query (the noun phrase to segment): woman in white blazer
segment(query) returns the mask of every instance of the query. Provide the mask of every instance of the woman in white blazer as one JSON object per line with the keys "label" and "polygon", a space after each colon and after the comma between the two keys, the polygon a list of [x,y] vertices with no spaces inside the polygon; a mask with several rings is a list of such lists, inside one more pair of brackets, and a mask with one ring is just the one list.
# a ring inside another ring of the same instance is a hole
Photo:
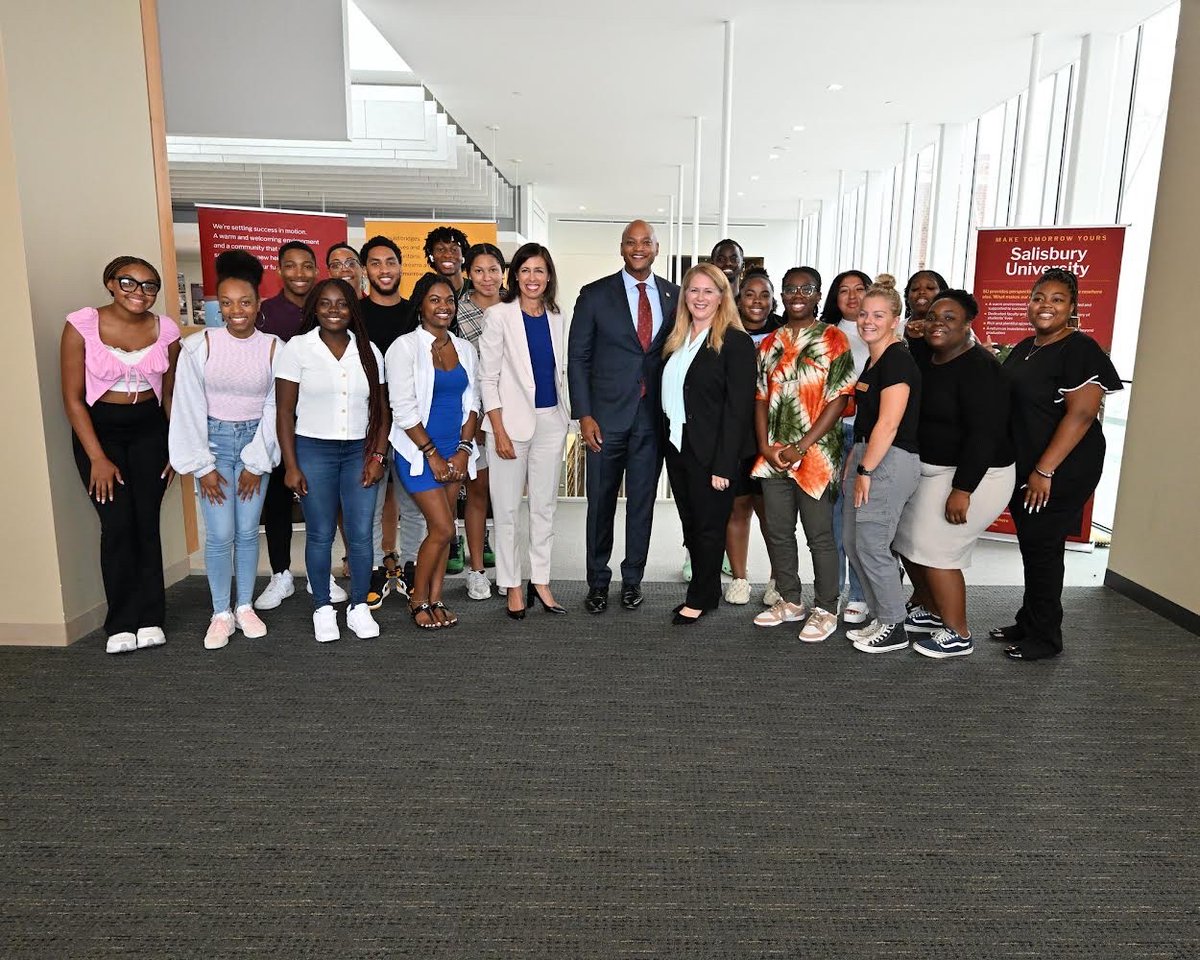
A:
{"label": "woman in white blazer", "polygon": [[[553,524],[569,415],[565,382],[566,348],[562,318],[556,303],[556,274],[548,249],[532,242],[521,247],[511,260],[503,301],[485,310],[483,332],[479,340],[481,393],[492,439],[489,486],[493,504],[497,586],[507,591],[507,616],[521,620],[536,596],[546,613],[567,613],[555,600],[550,588]],[[529,548],[530,583],[524,598],[516,538],[516,523],[522,492],[527,487],[529,502]]]}

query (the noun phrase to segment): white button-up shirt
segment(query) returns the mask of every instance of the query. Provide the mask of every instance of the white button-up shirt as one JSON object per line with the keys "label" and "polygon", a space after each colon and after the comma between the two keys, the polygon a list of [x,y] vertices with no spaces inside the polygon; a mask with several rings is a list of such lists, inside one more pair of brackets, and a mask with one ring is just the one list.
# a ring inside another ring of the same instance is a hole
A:
{"label": "white button-up shirt", "polygon": [[[342,358],[338,360],[321,339],[319,326],[306,334],[294,337],[284,346],[275,366],[275,377],[299,383],[296,434],[315,439],[338,440],[357,440],[365,438],[369,419],[369,389],[353,332]],[[379,350],[372,344],[368,344],[375,357],[381,385],[386,381],[384,362]]]}

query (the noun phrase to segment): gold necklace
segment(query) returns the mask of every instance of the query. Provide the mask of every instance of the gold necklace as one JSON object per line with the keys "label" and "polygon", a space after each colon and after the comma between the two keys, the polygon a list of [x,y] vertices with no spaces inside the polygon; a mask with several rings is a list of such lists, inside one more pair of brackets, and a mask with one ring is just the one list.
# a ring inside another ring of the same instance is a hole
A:
{"label": "gold necklace", "polygon": [[1027,361],[1038,351],[1047,346],[1060,342],[1075,331],[1067,327],[1067,333],[1063,336],[1039,345],[1035,343],[1031,349],[1023,359]]}

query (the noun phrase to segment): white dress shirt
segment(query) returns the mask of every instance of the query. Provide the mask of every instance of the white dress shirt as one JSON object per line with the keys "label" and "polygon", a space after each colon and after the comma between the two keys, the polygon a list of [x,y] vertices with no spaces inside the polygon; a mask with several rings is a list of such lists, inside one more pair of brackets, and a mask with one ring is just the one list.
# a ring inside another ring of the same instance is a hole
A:
{"label": "white dress shirt", "polygon": [[[338,360],[320,338],[320,327],[308,333],[291,338],[277,357],[275,371],[276,378],[299,383],[299,393],[296,411],[296,434],[315,439],[338,440],[360,440],[365,438],[369,420],[369,388],[353,332],[342,358]],[[384,359],[374,344],[368,344],[375,356],[381,384],[386,382]]]}
{"label": "white dress shirt", "polygon": [[651,339],[657,336],[663,322],[661,301],[656,285],[653,273],[649,274],[645,281],[639,281],[623,269],[620,274],[624,283],[629,304],[633,326],[636,334],[639,297],[638,283],[645,282],[646,286],[646,293],[650,304],[652,319],[652,330]]}

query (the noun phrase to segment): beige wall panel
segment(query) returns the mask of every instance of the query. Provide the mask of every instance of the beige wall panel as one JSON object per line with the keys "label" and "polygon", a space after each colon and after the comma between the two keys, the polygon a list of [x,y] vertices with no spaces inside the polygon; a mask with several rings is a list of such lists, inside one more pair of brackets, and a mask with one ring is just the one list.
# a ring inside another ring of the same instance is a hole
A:
{"label": "beige wall panel", "polygon": [[1110,570],[1194,613],[1200,613],[1200,506],[1196,494],[1200,465],[1200,432],[1197,428],[1197,404],[1193,395],[1195,357],[1200,354],[1200,325],[1195,316],[1196,230],[1200,220],[1200,193],[1195,186],[1200,163],[1200,114],[1194,106],[1200,91],[1200,3],[1182,4],[1159,187],[1116,514]]}
{"label": "beige wall panel", "polygon": [[[41,418],[31,418],[30,427],[43,429],[48,468],[39,485],[48,488],[53,503],[54,527],[39,527],[38,537],[55,539],[62,598],[56,619],[70,623],[74,632],[94,623],[104,601],[98,561],[98,522],[83,493],[71,452],[70,430],[61,409],[58,345],[65,314],[84,305],[101,305],[109,298],[99,279],[103,267],[113,256],[128,253],[162,264],[140,3],[136,0],[107,0],[103,3],[49,0],[36,4],[3,4],[0,35],[7,71],[7,104],[10,117],[32,319],[32,332]],[[179,486],[169,491],[164,503],[164,553],[169,570],[177,570],[184,555]],[[5,610],[5,621],[35,623],[36,618]],[[30,588],[28,576],[5,581],[22,594]],[[164,296],[173,296],[174,278],[166,276]],[[15,386],[6,380],[0,389],[11,395]],[[165,299],[155,306],[165,312]]]}

